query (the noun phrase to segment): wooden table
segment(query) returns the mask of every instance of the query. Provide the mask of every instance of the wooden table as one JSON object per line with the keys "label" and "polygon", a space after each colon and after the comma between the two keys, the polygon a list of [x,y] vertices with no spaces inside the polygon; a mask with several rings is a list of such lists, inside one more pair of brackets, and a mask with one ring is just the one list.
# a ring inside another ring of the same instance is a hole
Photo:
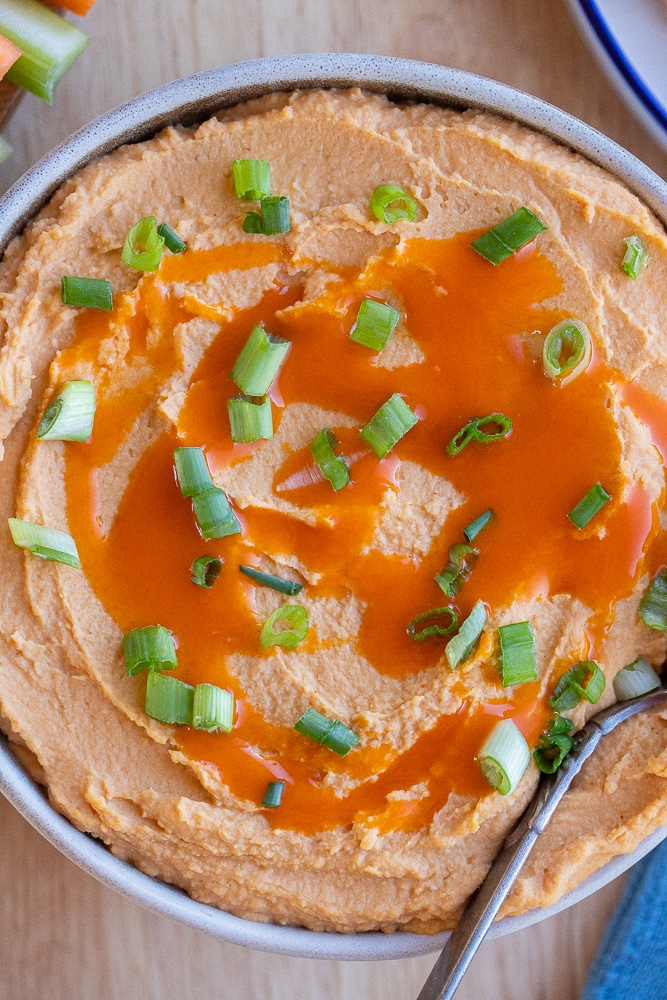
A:
{"label": "wooden table", "polygon": [[[52,108],[27,94],[4,133],[15,155],[0,168],[0,190],[4,190],[30,165],[79,126],[122,101],[174,78],[214,66],[256,57],[310,51],[354,51],[395,55],[446,64],[504,81],[555,103],[610,135],[667,178],[667,158],[621,103],[578,36],[562,0],[244,0],[99,0],[82,25],[91,35],[90,45],[58,87]],[[145,911],[95,882],[45,842],[4,800],[0,799],[0,1000],[172,1000],[176,997],[247,1000],[348,1000],[408,1000],[415,997],[434,960],[430,957],[369,964],[281,958],[222,943]],[[457,995],[463,1000],[576,1000],[621,885],[617,882],[577,905],[533,927],[483,946]]]}

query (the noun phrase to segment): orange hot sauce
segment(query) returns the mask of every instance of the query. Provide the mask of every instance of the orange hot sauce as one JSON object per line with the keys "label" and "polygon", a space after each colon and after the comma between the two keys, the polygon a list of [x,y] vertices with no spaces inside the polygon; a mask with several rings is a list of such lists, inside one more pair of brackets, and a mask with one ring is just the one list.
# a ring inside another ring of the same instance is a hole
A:
{"label": "orange hot sauce", "polygon": [[[129,338],[129,357],[147,358],[146,375],[99,404],[91,443],[67,451],[68,520],[91,585],[108,612],[123,630],[158,621],[170,628],[178,640],[179,677],[192,683],[211,682],[232,689],[238,701],[232,734],[210,734],[181,727],[174,737],[188,756],[213,766],[236,796],[260,803],[269,779],[286,781],[281,808],[265,813],[271,825],[310,833],[357,821],[383,829],[420,829],[455,792],[480,796],[488,792],[474,756],[499,717],[512,717],[533,746],[549,714],[544,687],[536,683],[503,690],[498,677],[498,700],[473,711],[465,698],[458,714],[444,717],[400,755],[392,746],[359,745],[344,758],[260,717],[227,667],[232,652],[260,657],[258,622],[248,597],[252,587],[237,569],[262,554],[292,553],[321,579],[307,590],[314,597],[354,594],[366,607],[357,642],[358,651],[378,672],[398,679],[437,665],[443,655],[442,641],[415,642],[406,635],[406,624],[419,612],[448,602],[433,580],[465,525],[489,507],[496,516],[479,541],[480,559],[455,602],[462,619],[478,599],[496,609],[537,580],[545,595],[567,592],[597,611],[599,640],[608,626],[613,602],[632,591],[657,530],[657,516],[640,485],[622,502],[619,446],[604,384],[614,377],[597,359],[566,390],[551,383],[528,344],[534,330],[546,332],[564,316],[542,304],[562,289],[554,266],[533,245],[495,268],[470,250],[471,233],[444,240],[411,240],[400,251],[388,250],[360,275],[346,268],[318,299],[293,311],[282,311],[302,297],[299,285],[276,286],[255,307],[236,313],[170,298],[169,282],[201,281],[217,271],[248,268],[282,259],[285,250],[262,241],[168,257],[109,316],[82,313],[76,341],[58,361],[61,372],[82,359],[95,358],[111,326]],[[228,427],[226,402],[239,391],[228,375],[251,327],[259,322],[293,344],[271,392],[276,428],[284,406],[301,401],[346,414],[361,426],[397,391],[421,419],[384,460],[378,461],[352,428],[333,428],[351,462],[352,484],[337,493],[317,477],[308,448],[287,454],[274,479],[273,490],[299,508],[326,509],[327,519],[311,527],[280,513],[250,508],[238,512],[243,533],[205,544],[175,482],[172,457],[176,446],[203,446],[212,471],[243,461],[263,444],[233,445]],[[100,528],[98,477],[175,363],[172,330],[196,314],[219,321],[222,329],[193,376],[174,433],[161,436],[139,460],[109,531]],[[391,556],[369,548],[384,493],[396,489],[401,463],[408,460],[449,481],[467,500],[449,518],[424,558]],[[377,364],[377,354],[348,339],[362,297],[390,295],[401,301],[405,327],[424,360],[391,370]],[[470,418],[495,412],[510,416],[514,425],[509,437],[491,446],[471,445],[452,458],[444,446]],[[605,536],[575,530],[565,516],[597,480],[615,498],[604,511]],[[222,575],[210,591],[190,583],[191,562],[205,552],[223,557]],[[330,771],[355,778],[355,790],[340,798],[321,779]],[[419,784],[425,789],[421,797],[390,796]],[[312,629],[300,649],[316,648]]]}

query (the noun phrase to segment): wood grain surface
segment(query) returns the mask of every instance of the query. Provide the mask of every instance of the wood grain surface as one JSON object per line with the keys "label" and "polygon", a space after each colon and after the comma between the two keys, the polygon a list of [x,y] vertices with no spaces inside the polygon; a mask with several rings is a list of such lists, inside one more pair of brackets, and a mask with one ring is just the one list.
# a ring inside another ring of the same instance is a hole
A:
{"label": "wood grain surface", "polygon": [[[0,169],[0,191],[5,189],[46,152],[92,118],[143,91],[192,72],[245,59],[298,52],[349,51],[396,55],[450,65],[504,81],[556,104],[613,137],[667,179],[667,157],[625,108],[578,36],[563,0],[244,0],[99,0],[81,25],[92,37],[87,49],[57,88],[52,108],[26,94],[3,133],[15,153]],[[372,963],[333,962],[277,957],[225,944],[150,913],[95,882],[52,848],[0,797],[0,1000],[172,1000],[176,998],[255,1000],[410,1000],[416,996],[435,957]],[[483,946],[457,995],[463,1000],[576,1000],[619,892],[618,881],[577,905],[526,930]]]}

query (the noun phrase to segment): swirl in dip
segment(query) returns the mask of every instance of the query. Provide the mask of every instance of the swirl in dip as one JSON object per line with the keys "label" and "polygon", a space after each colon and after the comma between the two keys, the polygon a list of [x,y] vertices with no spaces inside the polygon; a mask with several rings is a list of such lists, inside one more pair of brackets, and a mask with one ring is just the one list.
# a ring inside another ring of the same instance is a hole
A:
{"label": "swirl in dip", "polygon": [[[593,661],[607,680],[601,696],[560,713],[580,728],[587,715],[614,701],[613,676],[641,655],[658,667],[665,657],[665,634],[641,621],[638,604],[667,558],[661,534],[667,447],[667,240],[655,217],[612,176],[542,136],[494,116],[419,105],[403,106],[362,92],[311,92],[269,97],[220,114],[196,129],[170,128],[149,142],[122,148],[88,166],[65,184],[6,254],[1,275],[0,433],[4,442],[0,496],[3,516],[49,526],[73,536],[82,568],[36,558],[1,531],[0,698],[3,727],[58,809],[144,871],[182,886],[194,897],[244,917],[347,932],[379,928],[432,932],[452,924],[535,789],[539,773],[532,761],[509,796],[493,791],[480,770],[479,751],[500,720],[512,720],[532,752],[555,712],[549,701],[561,676],[578,663]],[[631,720],[586,767],[536,851],[505,912],[549,905],[616,853],[626,852],[667,817],[667,730],[661,715]],[[235,695],[231,733],[159,723],[144,711],[146,673],[127,677],[121,643],[129,630],[159,623],[175,636],[179,681],[219,686]],[[274,437],[233,444],[226,404],[240,390],[229,374],[255,325],[291,344],[269,392]],[[174,449],[202,447],[215,486],[224,489],[242,530],[205,541],[174,474]],[[235,158],[269,161],[273,193],[290,200],[291,229],[271,236],[243,232],[244,215],[255,206],[237,198],[231,176]],[[37,440],[36,428],[48,402],[69,380],[91,380],[96,398],[94,430],[87,443]],[[487,616],[480,636],[452,670],[440,635],[416,642],[405,629],[415,616],[446,604],[463,623],[477,605]],[[590,328],[593,354],[586,368],[566,384],[545,374],[541,354],[549,330],[574,316]],[[148,273],[121,263],[121,249],[131,225],[148,214],[168,223],[188,245]],[[524,205],[547,229],[495,267],[469,244]],[[498,628],[527,621],[534,646],[535,679],[503,686]],[[395,393],[418,420],[381,459],[359,432]],[[468,525],[487,509],[494,515],[472,543],[477,561],[455,596],[445,595],[435,580]],[[362,301],[368,297],[397,309],[399,322],[381,352],[349,339]],[[259,645],[261,626],[284,603],[307,609],[309,632],[295,648]],[[64,306],[59,293],[63,274],[107,279],[114,290],[112,311]],[[360,739],[343,757],[293,728],[308,707],[345,725]],[[325,427],[331,429],[348,464],[351,483],[336,492],[317,468],[309,445]],[[372,193],[379,184],[396,184],[418,202],[415,221],[381,222],[368,210]],[[509,417],[510,433],[448,453],[447,444],[471,419],[492,414]],[[621,270],[625,237],[639,233],[651,262],[634,281]],[[611,498],[580,529],[567,516],[597,482]],[[192,584],[189,567],[202,554],[222,560],[221,574],[210,589]],[[304,585],[290,598],[239,572],[240,564]],[[270,781],[284,783],[278,808],[261,806]]]}

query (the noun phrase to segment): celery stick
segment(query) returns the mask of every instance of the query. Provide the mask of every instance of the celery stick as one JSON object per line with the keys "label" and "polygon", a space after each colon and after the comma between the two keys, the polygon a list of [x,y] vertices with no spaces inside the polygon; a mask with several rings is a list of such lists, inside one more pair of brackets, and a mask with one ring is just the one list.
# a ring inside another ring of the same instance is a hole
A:
{"label": "celery stick", "polygon": [[0,0],[0,33],[15,43],[24,52],[6,74],[6,78],[34,93],[51,104],[55,85],[87,44],[89,37],[37,0]]}

